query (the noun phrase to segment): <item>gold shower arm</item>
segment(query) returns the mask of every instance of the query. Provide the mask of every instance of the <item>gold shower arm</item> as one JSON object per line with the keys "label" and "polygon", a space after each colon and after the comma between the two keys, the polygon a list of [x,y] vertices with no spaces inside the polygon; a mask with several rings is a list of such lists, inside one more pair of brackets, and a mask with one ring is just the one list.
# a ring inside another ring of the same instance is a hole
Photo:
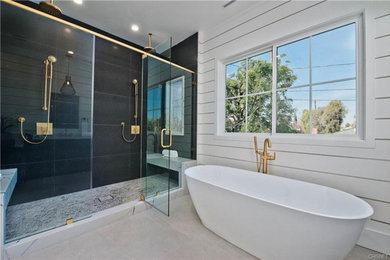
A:
{"label": "gold shower arm", "polygon": [[152,33],[150,33],[148,34],[149,38],[148,36],[148,41],[149,47],[152,47]]}

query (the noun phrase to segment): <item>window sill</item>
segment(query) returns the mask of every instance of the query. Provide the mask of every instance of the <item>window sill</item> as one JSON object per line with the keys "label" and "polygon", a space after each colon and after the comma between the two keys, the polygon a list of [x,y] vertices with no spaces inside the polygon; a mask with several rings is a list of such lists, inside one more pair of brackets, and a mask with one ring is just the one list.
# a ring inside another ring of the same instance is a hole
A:
{"label": "window sill", "polygon": [[228,141],[248,141],[253,142],[253,137],[256,136],[259,138],[259,142],[261,142],[266,138],[270,138],[273,144],[279,144],[307,146],[334,147],[339,147],[362,148],[371,149],[375,148],[375,140],[362,140],[359,136],[353,135],[319,135],[297,134],[277,134],[255,133],[224,133],[215,136],[215,140]]}

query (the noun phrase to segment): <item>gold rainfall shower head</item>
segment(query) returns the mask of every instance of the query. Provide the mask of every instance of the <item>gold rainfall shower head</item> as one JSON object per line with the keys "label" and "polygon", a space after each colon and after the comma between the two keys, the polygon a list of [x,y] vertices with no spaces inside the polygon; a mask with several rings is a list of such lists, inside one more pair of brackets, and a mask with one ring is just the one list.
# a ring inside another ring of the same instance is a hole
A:
{"label": "gold rainfall shower head", "polygon": [[60,8],[55,5],[54,6],[53,0],[50,0],[50,2],[44,1],[43,1],[39,3],[39,8],[40,6],[41,10],[49,14],[54,16],[59,17],[62,15],[62,12]]}

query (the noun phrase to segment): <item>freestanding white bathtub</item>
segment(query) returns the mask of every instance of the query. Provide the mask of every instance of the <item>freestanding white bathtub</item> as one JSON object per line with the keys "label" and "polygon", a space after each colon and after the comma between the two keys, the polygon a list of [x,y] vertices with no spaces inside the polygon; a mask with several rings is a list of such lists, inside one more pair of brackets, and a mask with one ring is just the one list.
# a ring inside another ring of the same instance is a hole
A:
{"label": "freestanding white bathtub", "polygon": [[213,232],[253,255],[262,259],[332,259],[344,259],[349,252],[353,248],[359,237],[366,221],[373,213],[372,207],[364,201],[352,195],[332,188],[276,176],[261,174],[255,172],[220,166],[197,166],[185,170],[190,195],[197,212],[203,224]]}

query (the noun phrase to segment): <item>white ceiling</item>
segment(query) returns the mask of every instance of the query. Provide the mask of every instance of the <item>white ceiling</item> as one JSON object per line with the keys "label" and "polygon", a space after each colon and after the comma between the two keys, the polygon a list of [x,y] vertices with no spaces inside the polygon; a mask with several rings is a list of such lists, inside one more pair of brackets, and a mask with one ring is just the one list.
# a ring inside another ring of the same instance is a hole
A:
{"label": "white ceiling", "polygon": [[[222,6],[230,1],[225,0],[217,1],[145,1],[114,1],[84,0],[83,5],[78,5],[71,1],[61,1],[55,0],[54,3],[61,8],[64,14],[81,21],[142,46],[147,45],[147,36],[148,32],[153,32],[153,46],[165,41],[171,37],[174,45],[195,33],[203,29],[216,26],[234,15],[250,8],[259,1],[237,1],[225,8]],[[130,28],[132,24],[137,24],[140,28],[138,32],[133,32]]]}

